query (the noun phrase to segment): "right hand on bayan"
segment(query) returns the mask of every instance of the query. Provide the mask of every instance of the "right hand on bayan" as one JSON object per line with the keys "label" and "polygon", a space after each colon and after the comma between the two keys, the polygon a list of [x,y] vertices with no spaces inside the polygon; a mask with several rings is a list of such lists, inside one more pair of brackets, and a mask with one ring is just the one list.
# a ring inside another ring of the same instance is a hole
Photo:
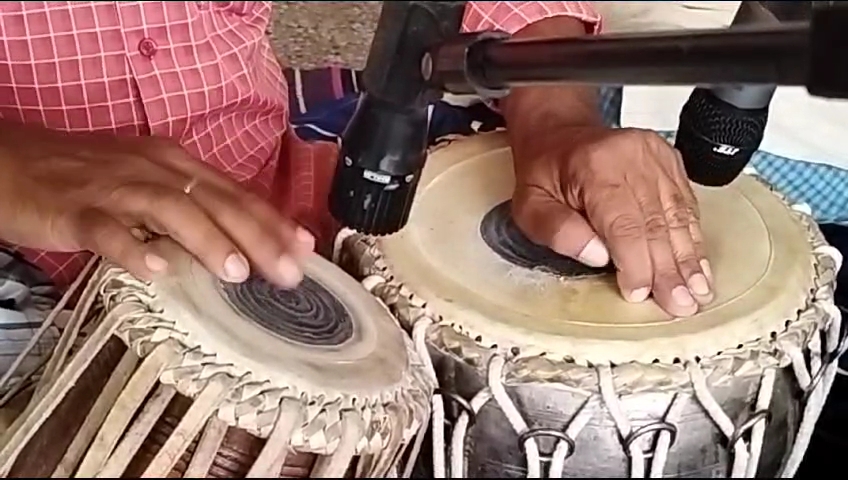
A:
{"label": "right hand on bayan", "polygon": [[225,281],[240,282],[247,278],[251,267],[270,281],[282,287],[295,287],[302,277],[298,260],[314,249],[314,240],[309,232],[282,216],[262,199],[246,191],[236,182],[192,157],[174,141],[153,137],[119,137],[97,134],[69,134],[35,127],[5,124],[0,127],[0,240],[25,247],[66,252],[89,250],[115,262],[140,278],[150,279],[152,275],[167,268],[167,263],[155,250],[154,246],[133,234],[134,230],[169,236]]}

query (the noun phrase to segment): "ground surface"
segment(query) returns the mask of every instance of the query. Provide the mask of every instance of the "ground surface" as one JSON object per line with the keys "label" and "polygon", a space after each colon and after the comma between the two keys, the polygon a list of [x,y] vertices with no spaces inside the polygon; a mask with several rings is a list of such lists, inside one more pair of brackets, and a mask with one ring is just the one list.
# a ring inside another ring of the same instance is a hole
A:
{"label": "ground surface", "polygon": [[357,1],[335,2],[278,1],[273,5],[272,34],[273,44],[278,55],[294,67],[311,68],[337,62],[358,68],[363,68],[382,2],[363,2]]}

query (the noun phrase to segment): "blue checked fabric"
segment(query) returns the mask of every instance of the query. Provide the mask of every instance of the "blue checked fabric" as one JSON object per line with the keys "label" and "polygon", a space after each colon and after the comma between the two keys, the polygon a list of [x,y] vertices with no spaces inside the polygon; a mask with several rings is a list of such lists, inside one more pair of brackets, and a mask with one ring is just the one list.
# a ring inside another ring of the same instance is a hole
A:
{"label": "blue checked fabric", "polygon": [[[752,165],[764,179],[794,202],[802,202],[809,205],[818,223],[827,223],[848,224],[848,171],[828,165],[814,164],[794,160],[759,150],[752,159]],[[622,96],[622,88],[607,87],[601,90],[601,106],[606,124],[619,127]],[[668,139],[672,138],[674,131],[658,132]]]}

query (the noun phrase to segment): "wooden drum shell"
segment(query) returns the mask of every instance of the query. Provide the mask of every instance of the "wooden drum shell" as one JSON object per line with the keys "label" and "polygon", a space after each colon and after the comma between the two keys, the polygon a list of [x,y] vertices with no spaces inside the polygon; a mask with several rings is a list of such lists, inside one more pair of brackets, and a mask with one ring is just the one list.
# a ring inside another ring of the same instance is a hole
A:
{"label": "wooden drum shell", "polygon": [[[314,349],[258,329],[241,345],[226,334],[234,329],[256,328],[238,312],[214,313],[220,302],[210,290],[193,299],[178,295],[184,290],[202,291],[207,271],[186,281],[180,276],[151,284],[140,282],[112,264],[101,264],[83,292],[31,402],[0,439],[0,475],[15,477],[97,477],[114,478],[211,477],[354,478],[394,475],[417,450],[429,412],[429,399],[436,381],[425,370],[412,345],[385,307],[328,261],[316,257],[306,272],[344,302],[353,314],[358,336],[340,345]],[[193,319],[180,305],[196,302],[210,297],[205,314]],[[386,363],[386,368],[375,372],[373,365]],[[182,258],[169,258],[169,264],[179,264]],[[278,352],[276,357],[263,356],[267,351]],[[253,345],[265,350],[253,355]],[[341,373],[349,378],[333,379]]]}
{"label": "wooden drum shell", "polygon": [[[101,351],[86,371],[27,445],[14,463],[8,476],[12,478],[48,478],[53,474],[85,421],[97,398],[97,392],[102,391],[121,359],[127,352],[127,348],[119,338],[112,338]],[[173,395],[161,416],[155,423],[122,477],[127,478],[140,478],[146,467],[170,435],[191,404],[191,399],[174,391],[172,387],[158,383],[144,405],[149,406],[154,395]],[[244,478],[266,441],[240,428],[227,426],[225,435],[205,478]],[[317,456],[310,453],[297,453],[288,456],[279,478],[308,478]],[[167,478],[183,478],[203,432],[200,432],[194,439],[169,474]],[[351,478],[355,472],[353,464],[345,477]]]}

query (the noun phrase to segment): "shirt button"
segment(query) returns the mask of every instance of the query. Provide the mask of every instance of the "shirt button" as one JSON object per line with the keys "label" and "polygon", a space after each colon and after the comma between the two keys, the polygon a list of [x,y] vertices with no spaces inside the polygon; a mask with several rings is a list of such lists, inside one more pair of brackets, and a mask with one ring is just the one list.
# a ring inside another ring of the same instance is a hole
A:
{"label": "shirt button", "polygon": [[138,47],[139,52],[146,57],[151,58],[157,51],[158,47],[155,41],[149,38],[144,38],[139,42]]}

